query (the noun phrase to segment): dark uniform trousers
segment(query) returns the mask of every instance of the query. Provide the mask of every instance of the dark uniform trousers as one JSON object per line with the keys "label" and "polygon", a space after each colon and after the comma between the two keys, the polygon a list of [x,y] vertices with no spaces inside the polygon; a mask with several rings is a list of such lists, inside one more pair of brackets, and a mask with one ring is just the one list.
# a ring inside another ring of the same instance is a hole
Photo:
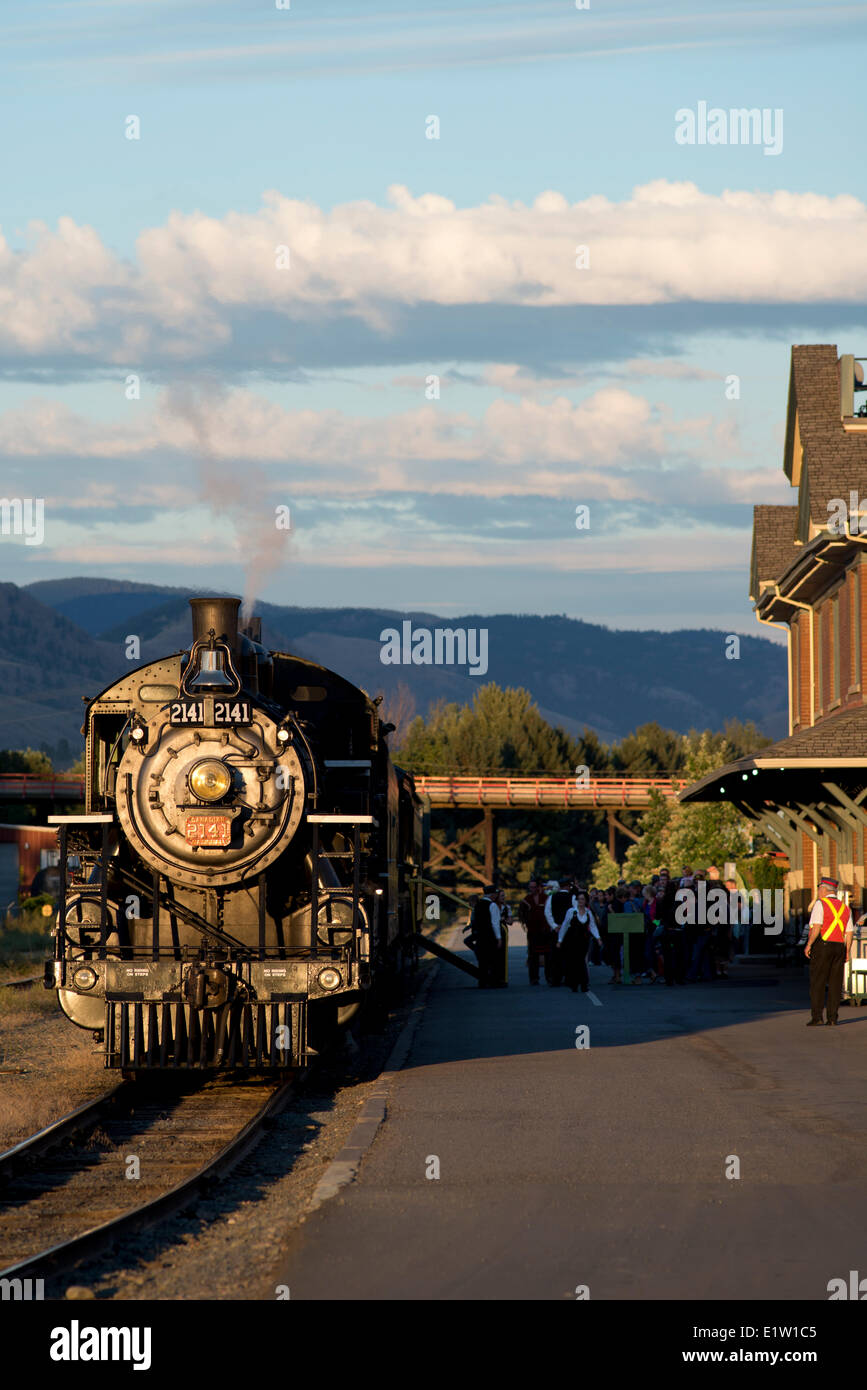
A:
{"label": "dark uniform trousers", "polygon": [[476,942],[475,951],[477,958],[480,972],[479,983],[481,987],[493,987],[498,982],[500,953],[500,946],[495,935],[493,928],[488,922],[476,929]]}
{"label": "dark uniform trousers", "polygon": [[686,976],[686,956],[684,934],[683,929],[678,927],[666,927],[663,931],[661,937],[661,943],[664,966],[664,976],[666,985],[684,984]]}
{"label": "dark uniform trousers", "polygon": [[812,1019],[821,1022],[825,1002],[825,992],[827,986],[827,1021],[836,1021],[843,990],[844,972],[846,957],[846,947],[844,942],[826,942],[819,939],[814,942],[810,955],[810,996]]}
{"label": "dark uniform trousers", "polygon": [[551,948],[540,952],[527,941],[527,967],[529,974],[529,984],[539,984],[539,962],[542,962],[542,966],[545,971],[545,978],[549,984],[553,984],[553,973],[554,953]]}

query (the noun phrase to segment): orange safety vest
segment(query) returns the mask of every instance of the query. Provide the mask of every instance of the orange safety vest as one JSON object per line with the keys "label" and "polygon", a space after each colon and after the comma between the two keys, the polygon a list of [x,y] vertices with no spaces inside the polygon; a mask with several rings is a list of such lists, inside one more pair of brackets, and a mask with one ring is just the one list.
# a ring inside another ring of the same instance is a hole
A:
{"label": "orange safety vest", "polygon": [[820,931],[821,940],[828,942],[844,942],[846,931],[851,929],[851,915],[849,907],[841,900],[833,897],[820,898],[823,909],[823,921]]}

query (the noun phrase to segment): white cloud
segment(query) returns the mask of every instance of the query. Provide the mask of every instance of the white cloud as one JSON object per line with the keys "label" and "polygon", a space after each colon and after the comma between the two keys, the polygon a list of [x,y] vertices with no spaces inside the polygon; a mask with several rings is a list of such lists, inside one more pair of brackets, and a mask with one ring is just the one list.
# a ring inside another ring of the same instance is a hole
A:
{"label": "white cloud", "polygon": [[[336,410],[290,410],[246,389],[214,392],[176,388],[159,393],[156,406],[130,405],[127,425],[86,418],[52,402],[35,398],[0,417],[0,450],[27,470],[45,496],[71,496],[79,508],[118,506],[177,507],[190,498],[208,495],[208,473],[229,470],[258,498],[290,492],[295,498],[374,498],[384,493],[490,498],[526,496],[633,503],[674,497],[678,506],[789,499],[789,490],[778,467],[748,470],[730,466],[739,453],[736,433],[726,417],[675,418],[670,409],[620,387],[608,386],[575,403],[560,395],[544,402],[526,398],[494,400],[479,417],[435,402],[387,416],[355,416]],[[82,496],[77,460],[87,460],[88,489]]]}
{"label": "white cloud", "polygon": [[[103,246],[96,231],[63,217],[54,231],[34,223],[27,248],[17,253],[0,237],[0,354],[73,359],[91,364],[132,364],[145,358],[176,364],[230,348],[244,315],[268,311],[295,321],[358,318],[387,338],[398,314],[419,306],[643,306],[685,301],[760,303],[850,301],[867,293],[867,207],[857,199],[804,193],[727,191],[718,196],[703,193],[694,184],[655,180],[618,203],[597,195],[571,206],[561,194],[544,191],[531,206],[497,197],[467,209],[431,192],[415,197],[405,187],[392,187],[386,208],[364,200],[327,210],[270,191],[256,213],[229,212],[221,218],[173,212],[165,224],[140,233],[135,264],[124,262]],[[590,269],[576,269],[576,245],[590,247]],[[289,269],[277,268],[278,247],[289,247]],[[275,362],[291,354],[289,345],[269,349]]]}

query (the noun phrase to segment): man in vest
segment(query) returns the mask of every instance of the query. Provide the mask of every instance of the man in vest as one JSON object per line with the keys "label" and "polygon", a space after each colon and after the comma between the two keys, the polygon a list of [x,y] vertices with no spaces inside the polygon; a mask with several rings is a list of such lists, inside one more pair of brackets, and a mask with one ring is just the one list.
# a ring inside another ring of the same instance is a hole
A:
{"label": "man in vest", "polygon": [[545,919],[550,930],[554,935],[555,948],[551,965],[550,983],[557,986],[563,983],[564,963],[559,947],[559,941],[568,928],[577,910],[577,906],[572,891],[571,879],[563,877],[558,884],[556,880],[552,880],[550,886],[553,890],[548,897],[545,906]]}
{"label": "man in vest", "polygon": [[477,899],[472,913],[471,930],[480,973],[478,985],[482,988],[493,988],[499,984],[498,969],[501,937],[499,909],[496,902],[496,889],[492,884],[485,888],[483,895]]}
{"label": "man in vest", "polygon": [[822,1017],[827,987],[827,1025],[832,1026],[838,1023],[837,1013],[842,995],[845,964],[851,944],[853,929],[850,909],[838,895],[839,884],[836,879],[824,878],[819,883],[819,894],[810,915],[808,940],[805,949],[805,955],[810,961],[810,987],[811,1019],[806,1026],[819,1026],[824,1022]]}

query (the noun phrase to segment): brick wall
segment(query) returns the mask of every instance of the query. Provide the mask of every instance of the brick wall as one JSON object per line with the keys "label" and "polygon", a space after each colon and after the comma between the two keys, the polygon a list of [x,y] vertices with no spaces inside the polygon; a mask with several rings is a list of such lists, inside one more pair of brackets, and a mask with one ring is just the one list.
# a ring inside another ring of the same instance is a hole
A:
{"label": "brick wall", "polygon": [[856,612],[855,605],[856,590],[858,582],[857,570],[852,570],[847,575],[846,584],[847,632],[846,693],[846,698],[848,703],[856,703],[853,688],[858,682],[858,674],[856,670],[856,652],[855,629]]}
{"label": "brick wall", "polygon": [[811,720],[811,684],[812,678],[810,632],[810,614],[800,610],[796,621],[798,630],[799,698],[798,723],[804,727],[809,727]]}
{"label": "brick wall", "polygon": [[867,570],[864,565],[860,564],[855,567],[855,581],[859,587],[860,609],[861,648],[860,653],[860,669],[857,675],[857,682],[860,686],[861,702],[867,686],[867,640],[867,581],[865,577]]}

